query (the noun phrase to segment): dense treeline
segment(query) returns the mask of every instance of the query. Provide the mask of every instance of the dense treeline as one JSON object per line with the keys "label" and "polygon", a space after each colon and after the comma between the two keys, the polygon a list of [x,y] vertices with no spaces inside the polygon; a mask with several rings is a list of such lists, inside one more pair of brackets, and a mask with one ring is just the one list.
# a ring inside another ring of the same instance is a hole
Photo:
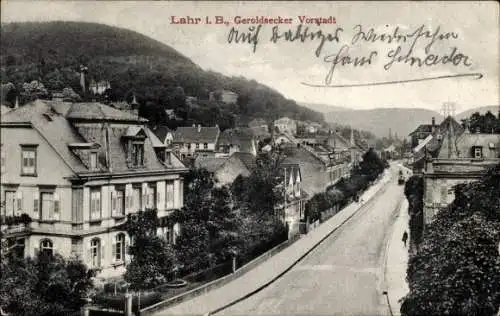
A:
{"label": "dense treeline", "polygon": [[[133,31],[92,23],[66,22],[46,22],[44,23],[17,23],[2,25],[1,70],[2,84],[12,83],[16,88],[15,92],[2,91],[2,102],[13,104],[16,94],[21,94],[23,84],[37,80],[41,81],[48,91],[61,90],[68,86],[84,98],[89,97],[80,86],[80,65],[85,65],[87,82],[105,80],[110,81],[111,89],[106,92],[106,97],[111,101],[131,100],[134,94],[143,107],[142,111],[145,116],[156,121],[167,121],[161,109],[173,109],[182,120],[189,118],[201,123],[220,123],[231,127],[237,121],[272,115],[287,116],[300,120],[323,121],[323,115],[319,113],[297,105],[295,101],[286,99],[278,92],[253,80],[249,80],[242,77],[227,77],[212,71],[204,71],[187,58],[168,46]],[[225,105],[218,101],[192,105],[186,103],[186,96],[192,96],[208,102],[209,92],[225,88],[238,94],[238,99],[235,105]]]}
{"label": "dense treeline", "polygon": [[[436,215],[432,223],[427,225],[421,242],[416,252],[410,252],[410,256],[407,274],[410,292],[403,300],[401,311],[403,315],[495,315],[500,305],[500,258],[499,254],[500,226],[500,165],[498,165],[479,181],[468,184],[460,184],[455,187],[455,200],[447,207],[440,210]],[[422,180],[415,178],[417,188]]]}

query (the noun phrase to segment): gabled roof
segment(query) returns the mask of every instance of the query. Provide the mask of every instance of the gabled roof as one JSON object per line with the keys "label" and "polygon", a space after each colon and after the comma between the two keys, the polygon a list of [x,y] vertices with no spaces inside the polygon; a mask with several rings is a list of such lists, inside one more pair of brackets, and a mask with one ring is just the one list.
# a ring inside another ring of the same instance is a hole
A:
{"label": "gabled roof", "polygon": [[411,136],[417,133],[431,133],[432,131],[432,124],[420,124],[414,131],[409,134],[409,136]]}
{"label": "gabled roof", "polygon": [[201,168],[205,169],[210,172],[214,172],[218,170],[228,159],[227,157],[221,158],[209,157],[197,156],[194,162],[195,169],[196,168]]}
{"label": "gabled roof", "polygon": [[[85,143],[87,142],[73,127],[64,116],[58,113],[50,106],[48,101],[36,100],[10,112],[2,116],[1,123],[19,123],[23,122],[30,123],[49,143],[52,147],[63,160],[74,172],[85,171],[86,167],[82,164],[80,160],[71,150],[68,145],[71,143]],[[43,114],[50,114],[49,118]]]}
{"label": "gabled roof", "polygon": [[222,146],[237,145],[240,147],[240,151],[245,152],[252,152],[253,148],[254,134],[250,128],[243,128],[239,127],[239,128],[230,129],[226,130],[220,134],[218,141],[217,147]]}
{"label": "gabled roof", "polygon": [[162,141],[164,141],[166,137],[169,132],[173,135],[174,131],[164,125],[159,125],[161,126],[156,126],[151,129],[154,134]]}
{"label": "gabled roof", "polygon": [[453,158],[474,158],[472,148],[475,146],[481,146],[483,149],[483,156],[486,158],[499,158],[500,148],[500,134],[494,134],[472,133],[466,131],[457,136],[451,138],[451,146],[449,147],[450,137],[443,137],[443,143],[439,152],[438,158],[442,159]]}
{"label": "gabled roof", "polygon": [[218,139],[220,131],[219,127],[205,127],[201,126],[201,127],[196,126],[194,127],[179,127],[175,130],[173,142],[176,143],[216,143]]}
{"label": "gabled roof", "polygon": [[245,166],[249,171],[251,171],[257,166],[256,163],[256,158],[253,154],[241,152],[236,152],[232,154],[230,158],[232,158],[239,159]]}
{"label": "gabled roof", "polygon": [[137,122],[147,122],[147,120],[131,114],[100,103],[94,102],[86,102],[84,103],[73,103],[67,114],[67,118],[71,120],[95,120],[114,121]]}

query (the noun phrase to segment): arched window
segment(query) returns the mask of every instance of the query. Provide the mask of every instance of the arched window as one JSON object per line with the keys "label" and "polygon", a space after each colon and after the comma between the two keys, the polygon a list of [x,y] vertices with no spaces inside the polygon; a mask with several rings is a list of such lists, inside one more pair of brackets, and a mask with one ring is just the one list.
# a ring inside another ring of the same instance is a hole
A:
{"label": "arched window", "polygon": [[125,257],[125,235],[126,234],[120,233],[116,235],[115,239],[115,243],[113,251],[114,251],[114,260],[118,262],[120,262],[124,261]]}
{"label": "arched window", "polygon": [[95,268],[101,266],[101,243],[99,239],[95,238],[91,240],[90,245],[90,260],[91,266]]}
{"label": "arched window", "polygon": [[40,242],[40,250],[41,254],[49,256],[52,256],[53,254],[53,242],[49,239],[45,239]]}

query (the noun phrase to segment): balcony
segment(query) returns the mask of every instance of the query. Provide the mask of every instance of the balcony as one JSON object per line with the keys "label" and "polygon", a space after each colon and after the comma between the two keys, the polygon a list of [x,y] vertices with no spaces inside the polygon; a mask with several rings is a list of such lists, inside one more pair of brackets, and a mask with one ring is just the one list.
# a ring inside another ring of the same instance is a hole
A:
{"label": "balcony", "polygon": [[32,220],[27,214],[23,214],[19,216],[0,216],[0,228],[2,236],[11,237],[9,236],[25,234],[30,233],[31,229],[30,225]]}

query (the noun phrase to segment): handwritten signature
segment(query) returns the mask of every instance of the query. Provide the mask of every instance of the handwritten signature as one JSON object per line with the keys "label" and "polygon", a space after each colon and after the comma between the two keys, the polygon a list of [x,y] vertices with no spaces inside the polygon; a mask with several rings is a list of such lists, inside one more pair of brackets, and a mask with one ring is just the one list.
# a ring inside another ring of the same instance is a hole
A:
{"label": "handwritten signature", "polygon": [[[450,42],[459,38],[459,34],[455,32],[443,32],[440,25],[433,32],[424,24],[408,32],[402,31],[399,26],[394,27],[387,32],[377,31],[373,28],[365,28],[360,24],[354,26],[350,41],[342,41],[342,36],[347,36],[342,27],[336,27],[330,33],[320,29],[312,29],[301,24],[283,31],[279,26],[274,26],[271,30],[270,42],[276,44],[282,41],[303,43],[308,42],[318,42],[314,55],[318,59],[328,48],[328,44],[338,45],[345,42],[336,53],[326,53],[322,61],[330,65],[324,80],[324,86],[331,86],[335,71],[339,67],[349,66],[356,68],[365,68],[374,66],[379,63],[383,65],[383,69],[387,71],[397,64],[406,64],[412,67],[434,67],[444,65],[469,68],[472,64],[471,57],[460,51],[457,46],[450,45],[447,50],[440,47],[440,53],[434,53],[432,49],[437,42]],[[247,43],[253,45],[253,51],[256,51],[263,25],[249,27],[248,32],[241,32],[233,27],[230,31],[228,37],[228,43]],[[370,44],[376,47],[364,56],[355,55],[355,48],[369,46]],[[388,51],[383,52],[384,46]]]}

